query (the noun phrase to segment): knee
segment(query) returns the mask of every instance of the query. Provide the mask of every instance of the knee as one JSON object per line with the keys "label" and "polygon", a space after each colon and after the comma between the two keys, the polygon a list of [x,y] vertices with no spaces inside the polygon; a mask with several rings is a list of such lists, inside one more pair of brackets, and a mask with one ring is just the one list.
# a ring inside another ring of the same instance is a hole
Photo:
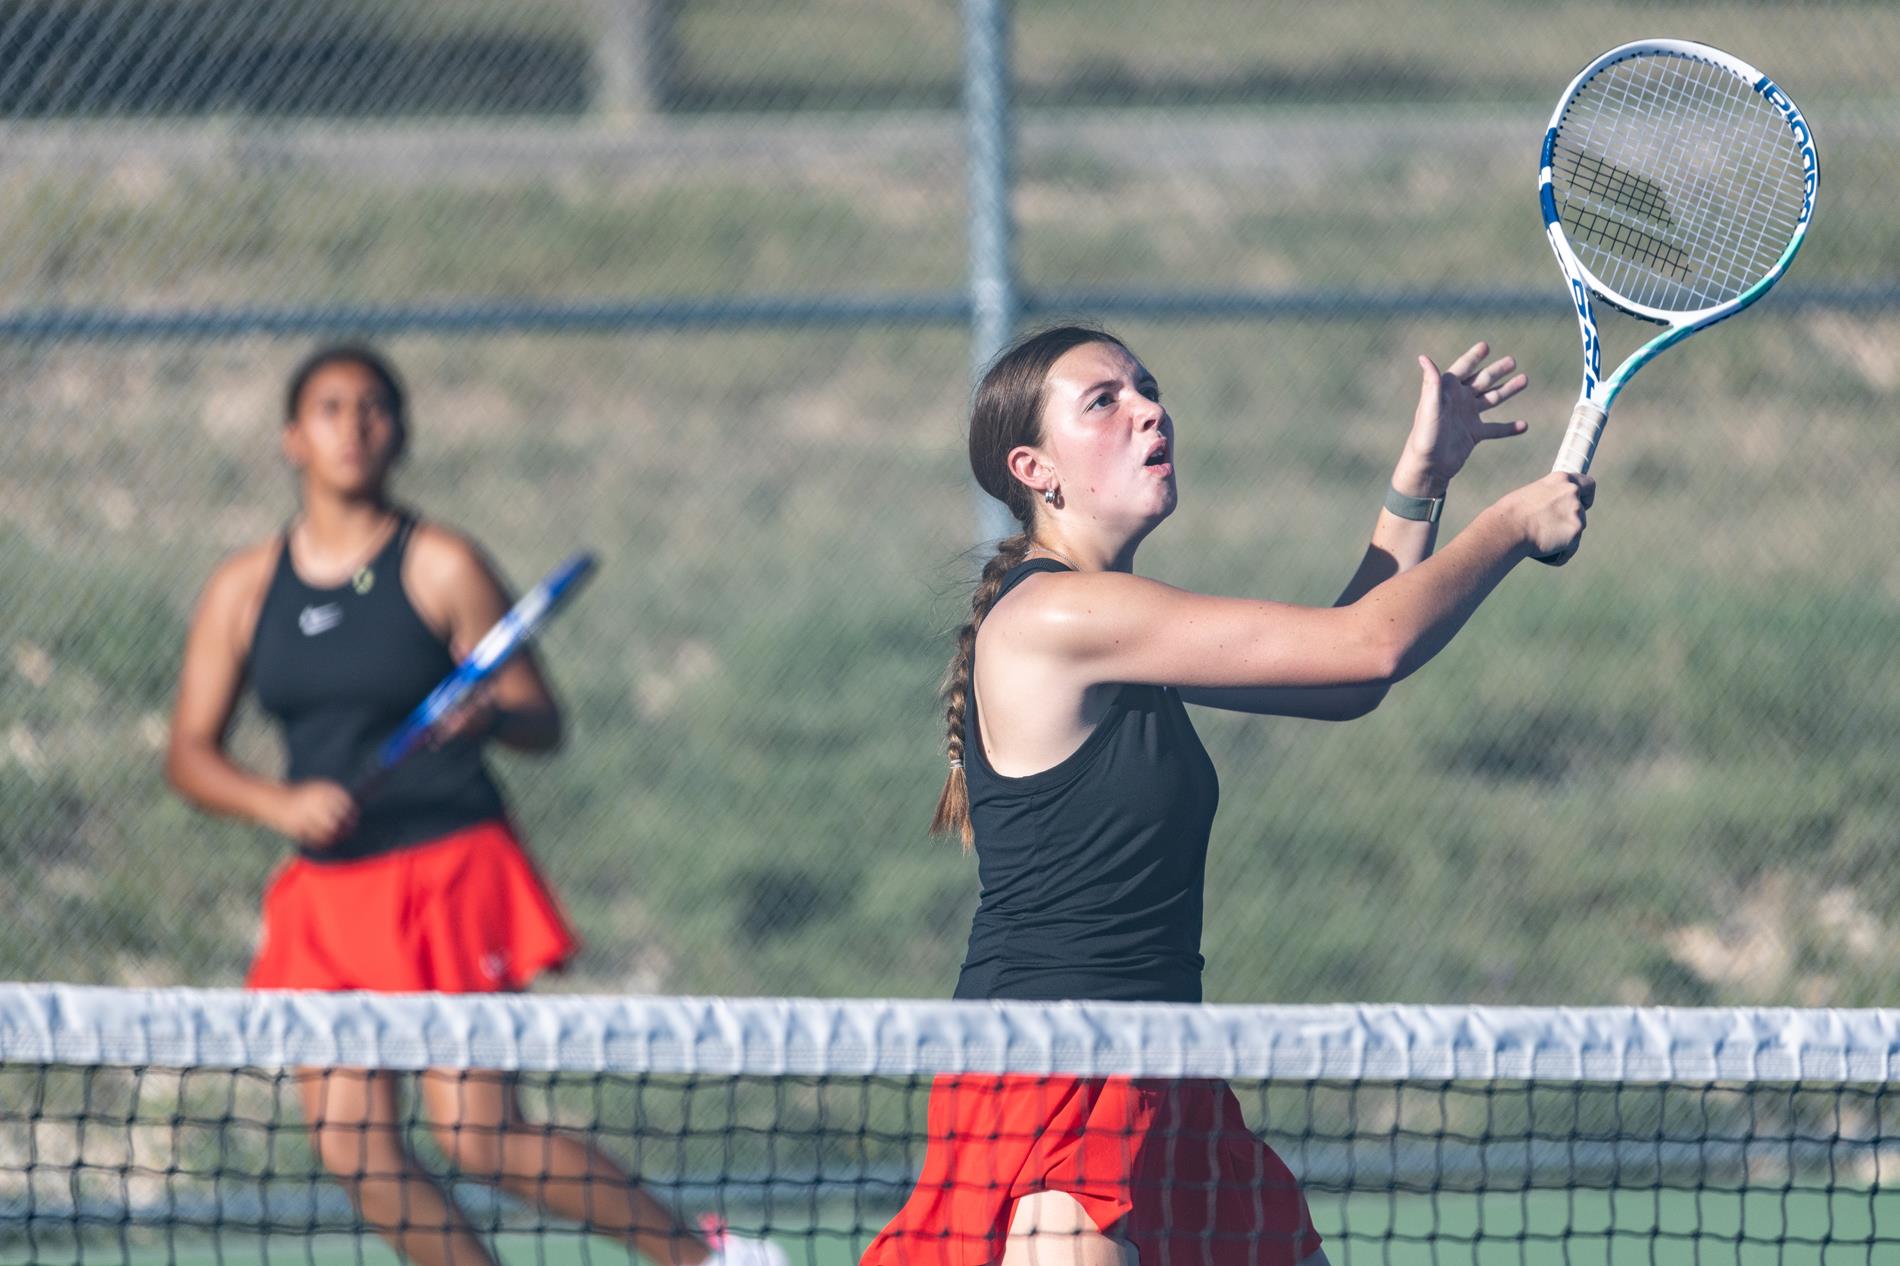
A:
{"label": "knee", "polygon": [[457,1123],[436,1124],[432,1131],[439,1148],[455,1170],[465,1176],[488,1182],[499,1182],[508,1177],[505,1166],[506,1150],[501,1132],[498,1128]]}
{"label": "knee", "polygon": [[314,1149],[325,1170],[342,1182],[353,1184],[373,1175],[376,1167],[372,1161],[382,1149],[377,1129],[358,1124],[324,1123],[312,1126]]}

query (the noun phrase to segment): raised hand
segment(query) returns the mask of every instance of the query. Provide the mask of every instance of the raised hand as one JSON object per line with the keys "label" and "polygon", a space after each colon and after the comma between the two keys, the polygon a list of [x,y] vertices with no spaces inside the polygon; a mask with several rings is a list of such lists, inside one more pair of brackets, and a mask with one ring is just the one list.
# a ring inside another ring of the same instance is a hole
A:
{"label": "raised hand", "polygon": [[1399,488],[1409,495],[1440,496],[1480,442],[1523,434],[1527,427],[1523,421],[1485,422],[1482,414],[1521,392],[1529,384],[1526,375],[1513,373],[1517,362],[1508,355],[1484,365],[1490,345],[1480,340],[1441,371],[1429,357],[1420,355],[1421,387],[1413,424],[1400,468],[1408,482],[1418,483],[1418,488]]}

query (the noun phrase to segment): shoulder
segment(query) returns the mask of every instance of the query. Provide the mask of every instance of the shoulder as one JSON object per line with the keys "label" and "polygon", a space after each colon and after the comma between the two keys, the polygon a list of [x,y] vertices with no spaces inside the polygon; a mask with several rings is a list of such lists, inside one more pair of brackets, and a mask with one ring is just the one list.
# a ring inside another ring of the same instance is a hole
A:
{"label": "shoulder", "polygon": [[283,547],[281,536],[274,537],[240,549],[221,559],[211,572],[200,594],[194,623],[197,627],[221,637],[239,650],[248,645]]}
{"label": "shoulder", "polygon": [[228,554],[214,567],[202,590],[202,602],[207,607],[237,604],[261,598],[271,579],[282,549],[282,537],[274,536]]}
{"label": "shoulder", "polygon": [[472,538],[452,526],[419,520],[412,529],[406,560],[407,580],[428,592],[461,591],[471,587],[492,588],[497,586],[495,572],[486,554]]}
{"label": "shoulder", "polygon": [[991,616],[1032,624],[1061,625],[1117,613],[1131,605],[1158,601],[1184,592],[1151,579],[1120,572],[1049,571],[1036,572],[1022,579],[996,603]]}
{"label": "shoulder", "polygon": [[978,632],[994,640],[1062,653],[1085,648],[1100,640],[1118,638],[1126,625],[1160,617],[1171,596],[1184,592],[1158,582],[1126,573],[1046,571],[1028,575],[998,601]]}

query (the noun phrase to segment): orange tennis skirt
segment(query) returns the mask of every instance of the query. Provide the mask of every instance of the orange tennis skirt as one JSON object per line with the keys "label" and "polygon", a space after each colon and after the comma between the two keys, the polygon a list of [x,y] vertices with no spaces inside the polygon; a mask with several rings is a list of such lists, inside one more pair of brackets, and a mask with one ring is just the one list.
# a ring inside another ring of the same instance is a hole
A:
{"label": "orange tennis skirt", "polygon": [[297,857],[278,870],[265,895],[260,943],[246,982],[250,988],[327,990],[486,992],[522,989],[541,971],[566,966],[580,944],[553,894],[507,822],[490,820],[428,842],[362,860],[324,864]]}
{"label": "orange tennis skirt", "polygon": [[923,1171],[907,1203],[867,1249],[862,1266],[982,1266],[1000,1261],[1017,1199],[1048,1190],[1072,1195],[1101,1232],[1135,1248],[1140,1266],[1296,1266],[1322,1244],[1296,1180],[1279,1156],[1250,1132],[1232,1090],[1221,1081],[971,1075],[938,1077],[931,1090]]}

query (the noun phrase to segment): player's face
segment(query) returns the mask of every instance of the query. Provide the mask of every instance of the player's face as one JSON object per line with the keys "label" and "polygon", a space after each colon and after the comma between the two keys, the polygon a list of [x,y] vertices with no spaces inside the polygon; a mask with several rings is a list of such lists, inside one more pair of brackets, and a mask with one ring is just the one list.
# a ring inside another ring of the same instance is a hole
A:
{"label": "player's face", "polygon": [[322,366],[308,380],[285,434],[285,448],[292,461],[307,477],[342,495],[367,495],[380,491],[397,454],[400,434],[391,399],[377,376],[361,364],[345,361]]}
{"label": "player's face", "polygon": [[1139,534],[1155,527],[1178,503],[1172,419],[1163,407],[1158,382],[1131,354],[1113,343],[1088,343],[1070,350],[1051,368],[1045,390],[1043,451],[1059,485],[1062,508],[1115,530]]}

